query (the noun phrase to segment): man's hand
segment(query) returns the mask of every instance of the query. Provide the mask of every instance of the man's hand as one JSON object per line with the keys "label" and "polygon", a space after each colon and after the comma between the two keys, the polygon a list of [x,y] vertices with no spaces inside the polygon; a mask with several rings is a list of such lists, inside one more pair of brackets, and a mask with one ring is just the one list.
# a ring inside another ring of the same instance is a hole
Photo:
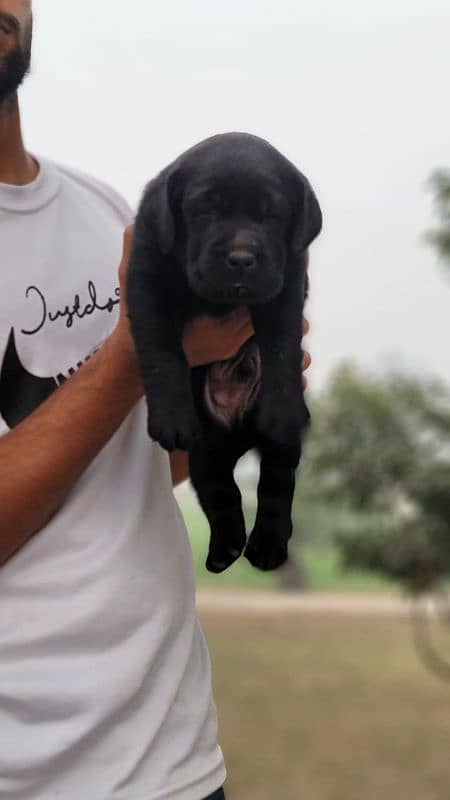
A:
{"label": "man's hand", "polygon": [[[183,337],[183,346],[189,365],[194,367],[218,361],[226,360],[234,356],[242,346],[254,333],[251,318],[247,308],[240,307],[221,319],[208,315],[199,316],[186,326]],[[133,361],[137,360],[136,352],[130,326],[126,301],[126,279],[134,232],[134,226],[129,226],[124,233],[124,245],[122,258],[119,270],[119,276],[121,299],[119,319],[114,333],[116,341],[120,343]],[[305,353],[303,361],[303,370],[307,369],[311,362],[310,354]],[[303,335],[309,332],[309,323],[303,319]]]}
{"label": "man's hand", "polygon": [[126,279],[132,247],[134,231],[134,226],[128,226],[124,233],[122,258],[119,268],[120,300],[119,318],[112,335],[114,344],[126,354],[130,360],[130,367],[135,369],[137,374],[139,371],[137,353],[132,335],[130,323],[128,316],[128,309],[126,299]]}
{"label": "man's hand", "polygon": [[[247,308],[241,307],[220,319],[207,315],[200,316],[193,320],[186,326],[183,337],[183,346],[189,365],[194,367],[230,358],[236,354],[241,347],[254,333],[252,322]],[[123,253],[119,271],[121,298],[119,319],[116,327],[110,338],[119,349],[129,357],[131,370],[137,369],[137,355],[128,317],[128,310],[126,302],[126,278],[135,227],[131,226],[125,230]],[[170,454],[173,483],[177,485],[189,477],[187,454],[178,451]],[[311,355],[304,351],[303,362],[303,370],[307,370],[311,363]],[[303,335],[308,334],[310,327],[308,321],[303,319]],[[303,376],[303,388],[306,389],[307,381]]]}
{"label": "man's hand", "polygon": [[[233,357],[247,340],[254,334],[251,318],[248,311],[245,307],[241,307],[220,319],[205,315],[196,318],[186,326],[183,338],[183,347],[189,363],[192,367],[199,366],[217,361],[226,360]],[[311,355],[305,351],[303,358],[303,370],[307,370],[311,364]],[[303,318],[303,336],[309,332],[310,326],[307,320]],[[304,377],[303,383],[305,389],[307,382]]]}
{"label": "man's hand", "polygon": [[247,308],[241,307],[231,312],[225,317],[219,319],[209,315],[201,315],[193,320],[186,326],[183,337],[183,346],[189,365],[194,367],[232,358],[242,346],[254,333],[251,319]]}
{"label": "man's hand", "polygon": [[[312,360],[310,353],[307,351],[303,351],[303,361],[302,366],[304,372],[311,366]],[[307,335],[310,330],[310,325],[307,319],[303,318],[302,323],[303,331],[302,329],[303,336]],[[308,382],[307,378],[303,374],[302,379],[303,385],[303,389],[307,389]]]}
{"label": "man's hand", "polygon": [[[233,356],[253,333],[252,323],[247,309],[242,308],[220,321],[208,316],[203,316],[195,319],[186,328],[183,339],[183,344],[189,363],[193,366],[197,366],[217,360],[227,359]],[[170,460],[173,485],[177,486],[189,478],[189,465],[187,452],[176,451],[170,454]],[[308,352],[304,352],[303,361],[303,370],[307,370],[311,364],[311,357]],[[303,336],[309,332],[310,326],[307,320],[303,318]],[[307,385],[307,380],[304,375],[302,379],[304,390]]]}

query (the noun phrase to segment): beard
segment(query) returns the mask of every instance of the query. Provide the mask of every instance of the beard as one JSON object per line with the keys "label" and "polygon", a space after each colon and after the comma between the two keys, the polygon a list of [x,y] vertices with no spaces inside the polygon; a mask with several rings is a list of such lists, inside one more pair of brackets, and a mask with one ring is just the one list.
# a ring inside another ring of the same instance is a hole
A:
{"label": "beard", "polygon": [[25,46],[16,45],[16,47],[4,56],[0,58],[0,105],[17,91],[30,69],[31,55],[31,29]]}

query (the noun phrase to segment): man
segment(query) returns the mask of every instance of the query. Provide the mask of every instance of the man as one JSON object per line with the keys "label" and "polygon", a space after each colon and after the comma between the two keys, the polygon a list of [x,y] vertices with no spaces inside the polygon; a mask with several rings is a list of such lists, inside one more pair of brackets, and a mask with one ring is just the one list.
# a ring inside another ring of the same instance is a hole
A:
{"label": "man", "polygon": [[[217,734],[208,652],[195,612],[195,583],[188,537],[171,487],[188,476],[185,453],[170,457],[146,438],[145,404],[123,296],[120,302],[114,266],[119,260],[123,229],[131,215],[121,198],[100,182],[26,153],[21,132],[17,89],[29,69],[32,34],[32,0],[0,0],[0,428],[0,800],[199,800],[224,797],[222,787],[226,774]],[[204,317],[186,329],[184,347],[192,365],[230,357],[252,333],[250,319],[243,309],[222,323]],[[123,289],[131,237],[128,230],[118,278]]]}

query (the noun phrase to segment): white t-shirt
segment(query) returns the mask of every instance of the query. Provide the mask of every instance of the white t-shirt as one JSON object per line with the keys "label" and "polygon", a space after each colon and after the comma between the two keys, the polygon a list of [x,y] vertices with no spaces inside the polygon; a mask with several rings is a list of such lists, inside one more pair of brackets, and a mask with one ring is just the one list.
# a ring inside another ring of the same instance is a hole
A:
{"label": "white t-shirt", "polygon": [[[195,587],[191,549],[184,524],[172,491],[168,456],[146,435],[146,405],[142,400],[79,480],[58,513],[0,572],[0,800],[200,800],[224,784],[225,772],[222,753],[217,743],[217,717],[211,689],[210,660],[195,609]],[[131,217],[128,207],[110,188],[86,176],[41,160],[38,179],[23,188],[0,184],[0,436],[16,426],[100,345],[116,323],[118,308],[118,277],[123,229]],[[99,395],[98,403],[106,404],[109,398]]]}

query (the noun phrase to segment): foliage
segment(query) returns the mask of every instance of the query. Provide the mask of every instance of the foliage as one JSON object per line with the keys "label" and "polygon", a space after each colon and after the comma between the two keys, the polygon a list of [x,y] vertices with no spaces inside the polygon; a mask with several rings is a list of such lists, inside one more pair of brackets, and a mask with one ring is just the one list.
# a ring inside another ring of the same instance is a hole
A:
{"label": "foliage", "polygon": [[434,172],[430,179],[430,183],[434,196],[434,202],[439,222],[438,226],[429,232],[427,236],[428,241],[436,248],[443,261],[450,265],[450,169],[439,169]]}
{"label": "foliage", "polygon": [[434,381],[425,382],[400,373],[392,373],[382,378],[366,375],[347,363],[336,371],[314,410],[315,425],[309,443],[310,469],[314,472],[317,497],[328,502],[344,501],[352,511],[338,527],[337,540],[347,565],[364,567],[397,579],[415,591],[431,588],[441,577],[450,574],[450,399],[447,388]]}

